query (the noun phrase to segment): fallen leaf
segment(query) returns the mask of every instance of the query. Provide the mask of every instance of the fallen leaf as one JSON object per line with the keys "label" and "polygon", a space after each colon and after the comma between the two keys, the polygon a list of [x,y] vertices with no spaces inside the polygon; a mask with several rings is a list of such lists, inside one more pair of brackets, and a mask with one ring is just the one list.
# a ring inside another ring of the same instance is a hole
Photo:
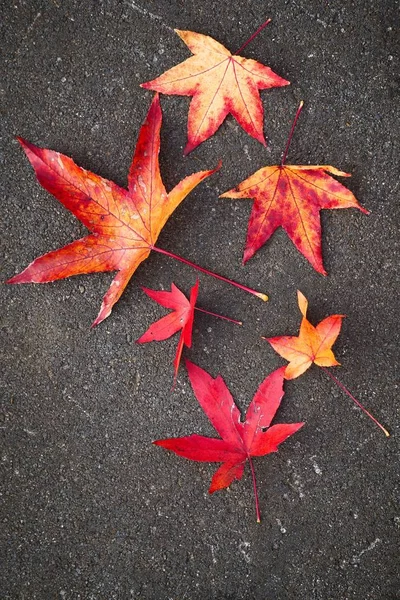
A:
{"label": "fallen leaf", "polygon": [[339,334],[344,315],[333,315],[328,317],[322,321],[315,327],[310,323],[306,317],[308,302],[304,295],[298,290],[298,304],[303,317],[300,326],[299,336],[285,336],[269,338],[265,338],[271,345],[277,353],[290,362],[286,367],[284,375],[286,379],[294,379],[302,374],[314,363],[319,366],[327,367],[339,365],[331,349]]}
{"label": "fallen leaf", "polygon": [[167,194],[160,175],[158,156],[160,147],[160,132],[162,117],[158,94],[156,94],[140,132],[137,145],[129,173],[127,190],[80,167],[71,158],[54,151],[40,148],[18,137],[41,185],[52,194],[82,222],[93,233],[60,249],[48,253],[38,258],[19,274],[9,279],[7,283],[43,283],[65,278],[73,275],[107,271],[119,271],[104,298],[99,314],[92,325],[97,325],[107,317],[141,262],[147,258],[152,250],[172,255],[155,247],[155,243],[168,218],[195,186],[218,169],[198,172],[185,178]]}
{"label": "fallen leaf", "polygon": [[194,55],[178,65],[170,69],[154,80],[144,83],[141,87],[167,94],[193,96],[189,109],[188,124],[188,142],[184,151],[185,155],[214,134],[230,112],[247,133],[265,145],[263,130],[263,119],[264,115],[259,90],[288,85],[289,82],[275,74],[271,69],[254,60],[234,55],[221,44],[209,36],[189,31],[174,30]]}
{"label": "fallen leaf", "polygon": [[151,325],[149,329],[137,340],[137,343],[145,343],[153,341],[162,341],[170,337],[181,330],[181,332],[174,361],[174,386],[176,379],[182,354],[183,346],[190,348],[192,343],[192,330],[193,326],[195,305],[197,300],[199,283],[197,280],[190,293],[189,301],[173,282],[171,286],[171,291],[157,291],[146,288],[142,288],[145,293],[151,298],[166,308],[172,309],[172,312],[162,318]]}
{"label": "fallen leaf", "polygon": [[242,326],[242,322],[220,315],[211,312],[196,306],[199,286],[198,279],[191,290],[189,300],[173,282],[171,285],[171,291],[157,291],[142,287],[143,291],[152,299],[164,307],[174,311],[152,324],[149,328],[137,341],[137,343],[145,343],[155,341],[162,341],[170,337],[181,330],[181,332],[174,361],[174,386],[176,381],[183,348],[184,345],[190,349],[192,341],[192,333],[195,309],[206,314],[232,322]]}
{"label": "fallen leaf", "polygon": [[303,104],[301,103],[293,125],[281,165],[263,167],[237,186],[221,195],[222,198],[252,198],[254,202],[248,226],[246,244],[243,259],[244,264],[266,243],[278,227],[282,226],[296,247],[319,273],[326,275],[322,258],[320,209],[358,208],[362,212],[368,215],[368,211],[359,204],[353,193],[335,179],[330,174],[348,178],[350,174],[341,171],[330,165],[288,165],[284,164],[294,127]]}
{"label": "fallen leaf", "polygon": [[280,444],[302,427],[304,423],[270,425],[283,397],[284,368],[280,368],[269,375],[260,385],[248,409],[245,422],[241,421],[240,413],[222,377],[212,378],[207,372],[190,362],[186,361],[189,377],[196,397],[211,423],[222,439],[210,438],[196,434],[184,437],[158,440],[153,443],[191,460],[203,462],[219,462],[223,463],[213,476],[209,493],[228,487],[236,479],[241,479],[246,462],[249,461],[253,482],[256,506],[257,521],[260,521],[259,505],[254,468],[252,462],[252,457],[261,456],[277,451]]}
{"label": "fallen leaf", "polygon": [[284,371],[284,377],[289,380],[296,378],[301,375],[314,363],[321,368],[340,389],[385,433],[386,437],[391,436],[387,430],[353,395],[342,382],[329,371],[326,367],[341,365],[336,359],[331,348],[339,335],[344,315],[332,315],[326,318],[314,327],[306,317],[308,302],[304,295],[298,290],[298,304],[303,317],[301,322],[299,336],[284,336],[268,338],[264,337],[278,354],[289,362]]}

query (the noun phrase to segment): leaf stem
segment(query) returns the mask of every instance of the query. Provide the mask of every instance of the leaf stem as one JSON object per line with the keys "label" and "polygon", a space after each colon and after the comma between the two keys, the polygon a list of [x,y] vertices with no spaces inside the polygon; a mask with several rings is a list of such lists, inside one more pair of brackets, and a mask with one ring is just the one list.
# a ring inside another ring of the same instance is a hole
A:
{"label": "leaf stem", "polygon": [[336,384],[350,397],[363,412],[369,416],[376,425],[384,432],[387,437],[390,437],[390,434],[371,414],[350,392],[326,367],[321,367]]}
{"label": "leaf stem", "polygon": [[239,55],[244,48],[264,29],[271,21],[269,17],[256,31],[234,54],[235,55]]}
{"label": "leaf stem", "polygon": [[242,321],[240,321],[233,319],[232,318],[217,314],[201,308],[195,306],[195,310],[197,310],[200,312],[219,318],[233,323],[239,325],[243,325]]}
{"label": "leaf stem", "polygon": [[215,273],[197,265],[194,263],[184,258],[155,246],[151,246],[151,249],[155,251],[175,259],[199,271],[230,284],[259,298],[264,301],[268,301],[268,295],[256,291],[248,287],[229,279]]}
{"label": "leaf stem", "polygon": [[304,103],[305,102],[301,101],[298,108],[292,124],[285,150],[281,162],[281,166],[284,166],[287,156],[290,145],[297,122],[304,104]]}
{"label": "leaf stem", "polygon": [[260,511],[259,506],[259,502],[257,488],[255,472],[251,457],[248,454],[248,459],[252,475],[253,486],[255,499],[256,513],[257,523],[260,523],[261,521]]}

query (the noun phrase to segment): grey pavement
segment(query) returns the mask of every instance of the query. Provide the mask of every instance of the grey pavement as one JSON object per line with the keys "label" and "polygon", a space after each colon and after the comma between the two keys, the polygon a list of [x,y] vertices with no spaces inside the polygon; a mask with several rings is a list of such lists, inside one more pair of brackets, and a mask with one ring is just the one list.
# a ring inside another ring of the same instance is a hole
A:
{"label": "grey pavement", "polygon": [[[113,274],[92,274],[44,285],[1,286],[3,527],[1,599],[314,600],[396,600],[399,588],[397,556],[400,523],[398,475],[399,400],[398,357],[399,198],[398,178],[399,2],[319,1],[136,0],[132,1],[2,0],[1,17],[5,71],[2,90],[2,281],[12,276],[39,255],[83,236],[86,229],[40,186],[14,135],[72,156],[77,163],[124,186],[139,128],[153,96],[139,86],[190,55],[172,28],[188,29],[211,35],[235,51],[269,15],[274,21],[243,51],[293,83],[289,87],[262,92],[268,149],[251,138],[229,116],[216,135],[184,159],[188,98],[161,96],[163,115],[161,171],[168,190],[189,173],[224,162],[221,171],[196,188],[173,215],[161,235],[158,245],[270,295],[268,304],[206,276],[201,276],[199,306],[244,320],[242,328],[198,314],[192,348],[184,354],[214,375],[221,373],[243,412],[264,376],[285,362],[259,337],[297,333],[300,319],[295,292],[299,288],[310,300],[310,319],[315,323],[331,313],[347,314],[335,351],[342,365],[333,371],[393,434],[388,440],[317,367],[289,383],[276,422],[307,421],[304,428],[284,444],[278,453],[255,460],[263,521],[256,524],[250,472],[228,490],[209,496],[207,490],[215,465],[189,462],[150,444],[154,439],[193,433],[215,435],[195,399],[182,366],[175,391],[170,392],[176,338],[139,347],[134,342],[163,311],[141,292],[140,286],[168,289],[172,281],[187,292],[197,279],[195,271],[160,255],[153,255],[138,270],[109,319],[93,330],[89,329]],[[219,200],[218,196],[262,166],[279,162],[299,100],[306,101],[287,159],[292,164],[331,164],[354,175],[343,181],[371,213],[368,217],[355,210],[323,212],[323,250],[328,277],[318,275],[280,230],[245,267],[240,265],[251,201]]]}

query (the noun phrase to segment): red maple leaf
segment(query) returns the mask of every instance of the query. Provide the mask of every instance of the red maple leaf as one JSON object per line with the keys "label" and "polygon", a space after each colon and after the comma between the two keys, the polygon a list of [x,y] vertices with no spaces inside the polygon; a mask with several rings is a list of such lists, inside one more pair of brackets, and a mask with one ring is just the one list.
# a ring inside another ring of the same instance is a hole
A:
{"label": "red maple leaf", "polygon": [[288,85],[288,81],[280,77],[269,68],[256,61],[238,56],[239,52],[270,22],[269,18],[246,43],[234,55],[221,44],[209,36],[189,31],[175,30],[194,55],[180,64],[173,67],[154,80],[144,83],[141,87],[167,94],[193,96],[190,106],[188,121],[188,142],[183,154],[188,153],[215,133],[226,117],[230,112],[247,133],[265,145],[263,130],[263,108],[260,97],[259,90]]}
{"label": "red maple leaf", "polygon": [[302,102],[296,115],[281,164],[261,168],[233,189],[224,193],[219,197],[236,199],[249,198],[254,200],[253,206],[248,226],[246,245],[244,250],[243,263],[247,262],[266,242],[278,227],[282,227],[286,232],[296,247],[319,273],[326,275],[322,258],[320,209],[329,209],[358,208],[361,212],[368,214],[367,210],[360,206],[353,193],[332,177],[329,174],[344,177],[350,177],[348,173],[343,172],[330,165],[284,165],[295,124],[303,106]]}
{"label": "red maple leaf", "polygon": [[189,377],[196,397],[211,423],[222,439],[212,438],[194,434],[184,437],[158,440],[153,443],[191,460],[203,462],[219,462],[223,463],[213,476],[209,493],[228,487],[236,479],[241,479],[246,462],[249,461],[253,482],[256,506],[257,521],[260,521],[259,503],[252,457],[261,456],[277,451],[280,444],[302,427],[304,423],[280,424],[270,426],[283,396],[284,367],[273,372],[261,383],[248,409],[245,422],[241,421],[240,413],[221,375],[214,379],[204,370],[190,362],[186,361]]}
{"label": "red maple leaf", "polygon": [[146,288],[142,288],[145,293],[151,298],[166,308],[172,309],[172,312],[162,318],[151,325],[147,331],[137,340],[137,343],[145,343],[153,341],[162,341],[169,338],[180,330],[181,332],[174,361],[174,385],[176,380],[183,348],[184,344],[190,349],[192,342],[192,331],[193,325],[195,304],[197,299],[199,282],[197,280],[190,293],[189,301],[184,294],[172,282],[171,286],[171,291],[157,291]]}
{"label": "red maple leaf", "polygon": [[162,341],[170,337],[181,330],[181,332],[174,361],[174,386],[175,384],[184,345],[190,349],[192,342],[192,333],[195,309],[199,311],[237,324],[242,325],[242,322],[204,310],[196,306],[199,284],[198,279],[190,291],[190,299],[187,299],[181,290],[173,283],[171,285],[171,291],[157,291],[142,287],[143,291],[152,299],[164,307],[173,311],[152,324],[149,328],[137,341],[137,343],[145,343],[155,341]]}
{"label": "red maple leaf", "polygon": [[79,274],[108,271],[119,271],[104,298],[99,314],[93,324],[97,324],[107,317],[141,262],[149,256],[151,250],[156,250],[165,254],[171,254],[155,247],[155,243],[164,225],[174,210],[192,189],[216,170],[202,171],[186,177],[167,194],[160,175],[158,158],[162,117],[158,94],[152,103],[145,121],[140,131],[137,145],[129,173],[127,190],[80,167],[70,158],[52,150],[44,149],[18,138],[23,147],[41,185],[52,194],[90,230],[91,234],[64,247],[39,257],[19,274],[9,279],[7,283],[43,283]]}

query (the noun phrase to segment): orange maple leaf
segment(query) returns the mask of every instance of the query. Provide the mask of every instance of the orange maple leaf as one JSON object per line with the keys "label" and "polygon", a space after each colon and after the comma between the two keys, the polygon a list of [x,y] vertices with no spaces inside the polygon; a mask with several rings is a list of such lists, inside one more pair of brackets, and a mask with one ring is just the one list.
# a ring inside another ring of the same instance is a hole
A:
{"label": "orange maple leaf", "polygon": [[[178,65],[170,69],[154,80],[144,83],[141,87],[167,94],[193,96],[190,106],[188,120],[188,142],[184,151],[185,155],[214,134],[230,112],[245,131],[250,135],[265,145],[263,130],[263,108],[258,90],[289,85],[288,81],[275,74],[271,69],[254,60],[234,55],[221,44],[209,36],[189,31],[175,30],[194,55]],[[270,21],[268,20],[256,33],[257,33]]]}
{"label": "orange maple leaf", "polygon": [[301,375],[314,363],[320,367],[336,384],[346,395],[350,397],[361,410],[389,437],[390,435],[386,428],[355,398],[342,382],[333,375],[326,367],[341,365],[336,359],[331,348],[339,335],[344,315],[332,315],[326,318],[316,326],[312,325],[306,317],[308,302],[304,295],[298,290],[298,304],[303,317],[301,322],[299,336],[284,336],[268,338],[264,337],[278,354],[289,361],[284,373],[285,379],[293,379]]}
{"label": "orange maple leaf", "polygon": [[300,310],[303,316],[300,327],[299,336],[285,336],[270,338],[265,338],[271,345],[277,353],[287,360],[290,361],[285,371],[285,379],[294,379],[302,374],[314,363],[319,366],[335,366],[340,364],[336,359],[331,349],[339,334],[344,315],[332,315],[323,320],[315,327],[310,323],[306,317],[308,302],[304,295],[298,290],[298,302]]}
{"label": "orange maple leaf", "polygon": [[208,271],[156,247],[155,243],[165,223],[176,208],[195,186],[218,169],[198,172],[185,178],[167,194],[161,178],[159,167],[160,132],[162,117],[158,94],[156,94],[140,132],[135,153],[128,176],[128,190],[121,188],[114,183],[81,168],[70,158],[55,151],[44,149],[18,138],[42,186],[52,194],[90,230],[91,234],[60,249],[48,253],[36,259],[21,273],[9,279],[7,283],[49,282],[75,275],[95,272],[114,271],[118,272],[103,300],[100,311],[93,325],[97,325],[110,314],[113,306],[118,300],[139,264],[147,258],[152,250],[175,257],[203,271]]}
{"label": "orange maple leaf", "polygon": [[243,261],[245,263],[264,245],[278,227],[283,227],[296,247],[319,273],[326,275],[322,258],[320,209],[328,209],[357,208],[367,215],[368,211],[359,204],[353,193],[328,174],[349,178],[350,174],[341,171],[330,165],[288,165],[284,164],[293,131],[303,103],[301,103],[293,124],[282,162],[278,165],[261,168],[237,186],[221,195],[222,198],[252,198],[254,202],[249,222]]}

